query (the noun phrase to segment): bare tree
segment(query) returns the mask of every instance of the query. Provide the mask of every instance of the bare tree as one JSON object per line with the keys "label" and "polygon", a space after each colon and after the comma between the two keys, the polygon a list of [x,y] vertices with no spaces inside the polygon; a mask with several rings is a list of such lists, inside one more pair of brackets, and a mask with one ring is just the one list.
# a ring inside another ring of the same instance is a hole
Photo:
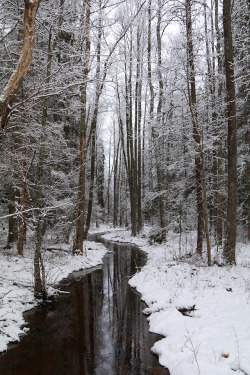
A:
{"label": "bare tree", "polygon": [[4,129],[7,124],[9,115],[12,109],[13,104],[27,74],[31,63],[33,52],[35,44],[35,26],[36,14],[41,0],[24,0],[25,5],[24,14],[24,26],[23,41],[23,45],[19,61],[15,70],[9,80],[0,97],[0,132]]}

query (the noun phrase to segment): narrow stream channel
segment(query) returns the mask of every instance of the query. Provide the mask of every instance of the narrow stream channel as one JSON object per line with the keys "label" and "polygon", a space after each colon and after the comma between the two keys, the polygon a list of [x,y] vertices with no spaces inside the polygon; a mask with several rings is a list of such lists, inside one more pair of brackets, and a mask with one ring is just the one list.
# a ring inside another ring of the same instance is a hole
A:
{"label": "narrow stream channel", "polygon": [[104,266],[91,270],[75,272],[60,284],[60,289],[70,293],[61,295],[51,305],[32,310],[24,314],[30,328],[29,332],[16,347],[9,349],[6,354],[0,355],[0,375],[168,375],[168,371],[159,365],[157,357],[152,354],[150,349],[160,336],[148,332],[148,324],[146,318],[142,313],[144,306],[138,294],[128,286],[128,279],[137,269],[145,264],[146,256],[134,246],[124,244],[106,243],[110,252],[104,257]]}

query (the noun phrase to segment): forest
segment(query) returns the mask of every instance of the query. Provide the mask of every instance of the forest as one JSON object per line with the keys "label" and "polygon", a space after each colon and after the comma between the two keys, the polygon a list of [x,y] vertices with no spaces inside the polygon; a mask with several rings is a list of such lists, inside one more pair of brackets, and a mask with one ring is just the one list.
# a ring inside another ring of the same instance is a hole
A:
{"label": "forest", "polygon": [[153,241],[165,242],[171,229],[180,234],[195,230],[197,234],[196,252],[207,257],[208,265],[212,264],[211,248],[216,248],[217,259],[222,257],[225,264],[234,264],[237,227],[239,237],[250,238],[249,149],[248,129],[249,105],[249,6],[247,0],[228,1],[208,0],[198,1],[133,0],[114,1],[110,0],[86,1],[81,0],[25,1],[1,0],[0,42],[1,58],[0,66],[1,80],[0,114],[1,146],[1,219],[6,232],[6,247],[16,244],[18,254],[23,254],[27,233],[31,233],[35,242],[34,262],[37,293],[42,292],[42,245],[44,236],[52,230],[56,241],[69,241],[73,235],[72,252],[83,252],[83,243],[92,224],[108,223],[131,228],[132,236],[136,236],[146,223],[152,227],[150,236]]}
{"label": "forest", "polygon": [[250,375],[250,190],[249,167],[249,0],[0,0],[0,340],[0,374],[89,375],[156,374],[187,375]]}

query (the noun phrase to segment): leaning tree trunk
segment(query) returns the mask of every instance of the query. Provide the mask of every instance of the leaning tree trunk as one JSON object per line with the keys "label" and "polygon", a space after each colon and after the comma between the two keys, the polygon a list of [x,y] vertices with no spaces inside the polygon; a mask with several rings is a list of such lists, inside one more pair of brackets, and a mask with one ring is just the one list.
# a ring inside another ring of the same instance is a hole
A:
{"label": "leaning tree trunk", "polygon": [[23,45],[21,55],[17,66],[9,81],[4,89],[2,94],[0,97],[0,129],[1,133],[6,126],[8,121],[9,115],[12,109],[13,104],[25,78],[28,72],[31,62],[34,48],[35,44],[35,24],[36,14],[41,0],[24,0],[25,4],[24,15],[24,24]]}
{"label": "leaning tree trunk", "polygon": [[228,194],[227,207],[226,230],[226,241],[224,247],[224,257],[227,264],[235,264],[235,258],[236,237],[237,203],[237,133],[236,110],[236,100],[235,87],[234,68],[233,45],[232,37],[231,16],[231,0],[223,0],[223,17],[224,39],[225,60],[226,80],[227,102],[228,133]]}

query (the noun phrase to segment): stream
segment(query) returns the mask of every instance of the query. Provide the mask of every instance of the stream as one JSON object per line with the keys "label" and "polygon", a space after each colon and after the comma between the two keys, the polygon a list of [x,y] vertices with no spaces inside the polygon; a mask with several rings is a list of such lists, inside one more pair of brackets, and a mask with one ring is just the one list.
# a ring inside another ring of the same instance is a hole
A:
{"label": "stream", "polygon": [[142,311],[145,307],[138,293],[128,286],[128,278],[146,263],[146,255],[133,245],[104,242],[109,252],[104,256],[104,265],[93,269],[75,272],[59,284],[60,290],[67,292],[59,295],[54,302],[25,313],[24,317],[30,329],[27,335],[22,338],[20,343],[12,347],[4,354],[0,355],[0,375],[169,375],[168,371],[159,365],[157,357],[150,350],[153,344],[162,337],[149,332],[147,320]]}

